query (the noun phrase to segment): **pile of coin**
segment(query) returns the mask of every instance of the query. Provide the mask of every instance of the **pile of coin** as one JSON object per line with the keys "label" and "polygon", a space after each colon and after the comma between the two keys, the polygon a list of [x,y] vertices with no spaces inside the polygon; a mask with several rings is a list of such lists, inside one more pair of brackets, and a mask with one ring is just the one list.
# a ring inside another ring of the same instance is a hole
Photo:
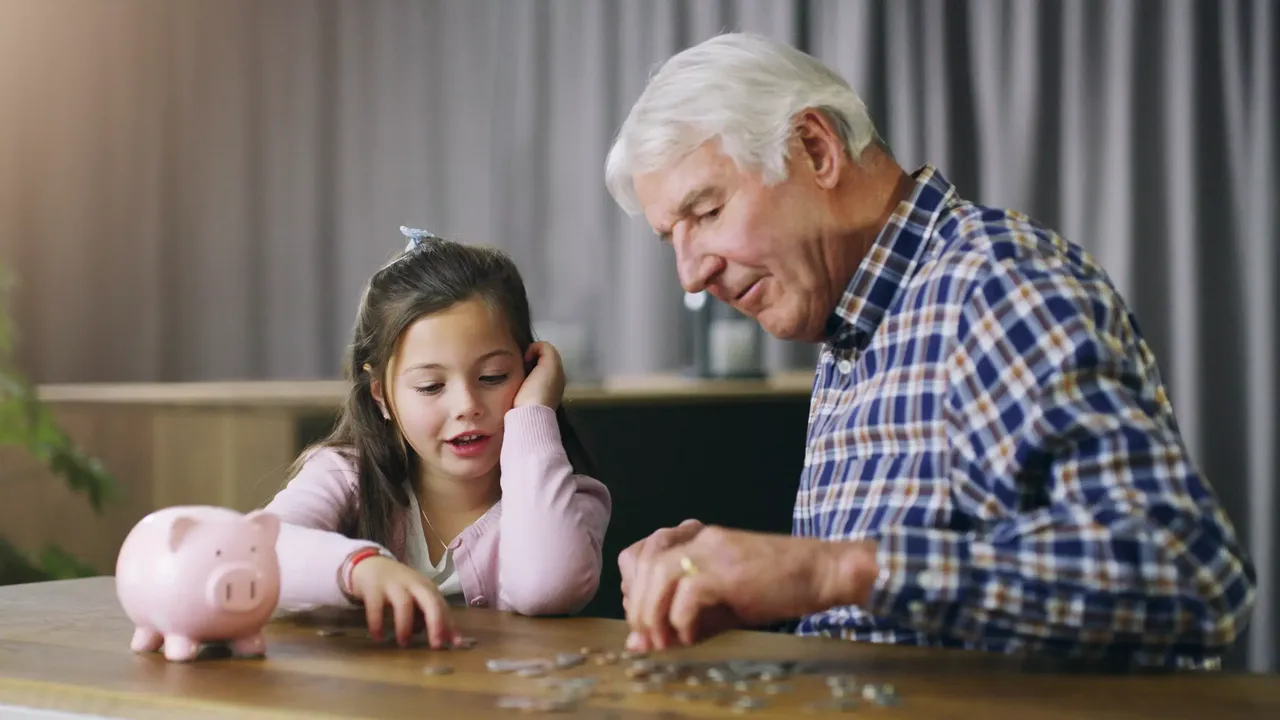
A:
{"label": "pile of coin", "polygon": [[[597,677],[585,676],[546,677],[549,673],[593,662],[598,665],[625,665],[624,673],[631,692],[660,694],[682,702],[707,702],[743,713],[767,707],[771,697],[795,692],[794,680],[803,675],[821,675],[825,667],[789,661],[734,660],[711,663],[659,662],[634,653],[597,652],[585,647],[580,653],[561,653],[552,658],[534,659],[490,659],[487,664],[487,670],[542,678],[541,687],[551,694],[540,696],[506,696],[499,701],[500,707],[531,712],[569,711],[590,698],[620,697],[619,693],[606,691]],[[860,683],[855,676],[826,674],[826,683],[831,699],[808,705],[810,711],[854,711],[864,702],[882,706],[897,705],[897,695],[891,685]]]}
{"label": "pile of coin", "polygon": [[[892,685],[860,682],[855,675],[835,673],[833,663],[805,663],[800,661],[735,659],[718,662],[664,662],[651,659],[644,653],[603,651],[584,646],[577,652],[561,652],[545,658],[491,658],[486,661],[486,671],[539,680],[540,694],[499,697],[498,707],[532,713],[572,711],[590,698],[620,700],[623,693],[607,688],[598,677],[565,672],[590,664],[601,668],[623,666],[622,679],[630,692],[659,694],[681,702],[706,702],[727,708],[738,714],[767,707],[773,698],[795,692],[794,681],[804,676],[824,676],[830,698],[805,706],[809,712],[854,712],[864,703],[880,706],[898,705],[898,697]],[[434,664],[423,667],[423,675],[442,676],[455,672],[450,665]],[[476,638],[465,637],[443,650],[468,650],[476,646]],[[342,628],[322,628],[317,634],[328,637],[343,635]]]}

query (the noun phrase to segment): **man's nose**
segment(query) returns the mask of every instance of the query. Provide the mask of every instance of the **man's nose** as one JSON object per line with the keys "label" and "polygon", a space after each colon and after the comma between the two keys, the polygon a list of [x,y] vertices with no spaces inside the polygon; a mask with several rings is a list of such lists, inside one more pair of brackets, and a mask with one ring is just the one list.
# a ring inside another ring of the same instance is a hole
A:
{"label": "man's nose", "polygon": [[677,270],[682,287],[687,293],[696,293],[705,290],[723,269],[724,261],[717,256],[704,252],[684,233],[677,233],[672,240],[676,255]]}

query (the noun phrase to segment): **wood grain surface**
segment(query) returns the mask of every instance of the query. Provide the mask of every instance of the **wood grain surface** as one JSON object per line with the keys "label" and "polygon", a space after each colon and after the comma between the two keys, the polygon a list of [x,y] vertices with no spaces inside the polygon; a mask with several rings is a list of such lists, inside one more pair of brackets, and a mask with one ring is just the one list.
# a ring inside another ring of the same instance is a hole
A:
{"label": "wood grain surface", "polygon": [[[116,601],[110,577],[0,588],[0,706],[37,708],[102,717],[167,718],[478,718],[519,716],[521,712],[498,707],[502,696],[546,694],[539,679],[486,671],[488,658],[539,658],[589,647],[601,651],[619,650],[627,631],[623,622],[596,618],[525,618],[487,610],[461,609],[456,616],[462,631],[478,640],[470,650],[434,651],[421,646],[402,649],[370,639],[353,613],[281,616],[268,627],[268,657],[260,659],[231,658],[212,650],[191,664],[168,663],[160,654],[134,654],[127,648],[132,629]],[[784,692],[758,696],[766,705],[742,713],[724,701],[737,692],[723,688],[724,699],[681,699],[675,694],[696,689],[674,682],[662,692],[633,692],[627,661],[604,665],[591,661],[551,676],[596,676],[599,695],[553,717],[610,718],[845,717],[958,719],[1025,718],[1029,720],[1211,718],[1221,720],[1280,717],[1280,686],[1275,677],[1207,673],[1128,676],[1046,671],[1009,658],[958,651],[884,647],[766,633],[735,631],[693,648],[652,655],[650,661],[698,664],[740,659],[795,661],[809,664],[814,673],[783,679]],[[865,702],[852,712],[811,712],[807,707],[829,697],[826,674],[855,674],[864,683],[893,683],[900,704],[888,708]],[[435,676],[423,672],[427,665],[449,665],[453,673]],[[322,635],[320,628],[342,627],[340,636]]]}

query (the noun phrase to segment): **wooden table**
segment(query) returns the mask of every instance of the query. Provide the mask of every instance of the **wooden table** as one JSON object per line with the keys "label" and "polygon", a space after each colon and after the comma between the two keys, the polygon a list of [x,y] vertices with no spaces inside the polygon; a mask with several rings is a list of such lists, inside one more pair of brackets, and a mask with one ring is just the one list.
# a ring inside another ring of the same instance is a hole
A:
{"label": "wooden table", "polygon": [[[479,641],[473,649],[444,652],[422,648],[399,649],[375,642],[353,625],[341,636],[322,636],[316,629],[334,619],[315,615],[284,617],[269,625],[267,659],[205,658],[189,664],[167,663],[160,654],[132,654],[127,647],[132,629],[116,602],[112,578],[91,579],[0,588],[0,717],[22,717],[16,708],[37,708],[98,717],[167,718],[475,718],[516,716],[521,713],[496,707],[502,695],[539,693],[539,680],[485,671],[485,660],[497,657],[537,658],[590,646],[604,650],[620,647],[627,629],[620,621],[597,619],[529,619],[486,610],[458,610],[459,627]],[[791,691],[764,697],[768,705],[742,714],[759,718],[837,717],[1055,720],[1059,719],[1280,718],[1280,686],[1274,677],[1203,674],[1128,677],[1028,672],[1009,658],[952,651],[855,645],[841,641],[736,631],[693,648],[652,656],[653,661],[695,662],[734,659],[783,659],[833,663],[825,672],[853,673],[862,681],[893,683],[901,702],[893,708],[864,703],[853,713],[807,713],[806,705],[829,696],[823,673],[784,680]],[[595,675],[614,697],[595,698],[560,716],[616,719],[741,716],[730,707],[705,700],[681,700],[667,694],[633,693],[625,664],[601,665],[590,662],[553,675]],[[435,676],[422,673],[427,664],[450,664],[453,674]],[[700,689],[678,685],[672,692]]]}

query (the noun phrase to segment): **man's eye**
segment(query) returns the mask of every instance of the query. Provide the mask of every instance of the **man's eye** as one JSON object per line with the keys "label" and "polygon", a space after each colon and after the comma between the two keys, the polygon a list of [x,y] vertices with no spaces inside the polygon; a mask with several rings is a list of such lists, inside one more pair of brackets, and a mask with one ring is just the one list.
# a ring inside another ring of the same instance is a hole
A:
{"label": "man's eye", "polygon": [[497,385],[501,384],[507,380],[510,374],[501,374],[499,375],[491,375],[481,376],[480,380],[483,383],[491,385]]}
{"label": "man's eye", "polygon": [[702,221],[714,220],[718,217],[721,211],[722,207],[717,207],[707,212],[706,212],[699,216],[699,220]]}

